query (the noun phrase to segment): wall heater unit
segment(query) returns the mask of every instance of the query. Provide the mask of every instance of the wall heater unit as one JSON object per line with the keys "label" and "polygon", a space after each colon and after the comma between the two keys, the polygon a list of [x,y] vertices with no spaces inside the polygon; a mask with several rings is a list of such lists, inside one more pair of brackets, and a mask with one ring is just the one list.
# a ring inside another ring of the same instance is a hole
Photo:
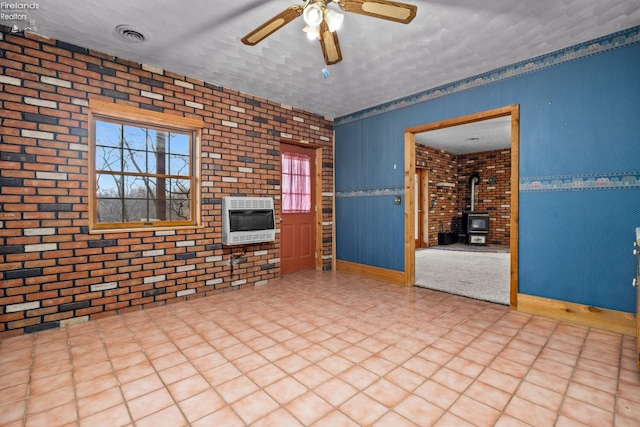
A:
{"label": "wall heater unit", "polygon": [[267,197],[224,197],[222,201],[222,243],[225,245],[237,245],[275,241],[275,224],[274,207],[273,198]]}

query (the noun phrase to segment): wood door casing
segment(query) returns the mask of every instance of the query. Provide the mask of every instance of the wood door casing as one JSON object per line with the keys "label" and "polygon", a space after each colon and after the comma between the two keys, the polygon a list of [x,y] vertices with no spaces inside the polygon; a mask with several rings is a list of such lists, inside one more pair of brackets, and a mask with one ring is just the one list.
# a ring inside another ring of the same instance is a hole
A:
{"label": "wood door casing", "polygon": [[636,248],[633,253],[636,255],[636,277],[635,281],[636,293],[636,335],[638,359],[637,360],[638,369],[640,370],[640,288],[640,231],[640,227],[637,227],[635,231],[636,236],[636,240],[634,244]]}
{"label": "wood door casing", "polygon": [[280,229],[281,253],[281,273],[286,274],[316,268],[316,181],[316,152],[314,148],[288,144],[281,144],[281,157],[290,154],[304,156],[309,159],[309,175],[310,185],[308,198],[309,202],[308,209],[289,211],[285,208],[285,192],[287,191],[285,183],[287,172],[283,170],[281,174],[282,208]]}
{"label": "wood door casing", "polygon": [[416,225],[416,231],[415,248],[425,248],[429,247],[428,240],[428,190],[428,169],[416,169],[415,180],[416,189],[415,187]]}

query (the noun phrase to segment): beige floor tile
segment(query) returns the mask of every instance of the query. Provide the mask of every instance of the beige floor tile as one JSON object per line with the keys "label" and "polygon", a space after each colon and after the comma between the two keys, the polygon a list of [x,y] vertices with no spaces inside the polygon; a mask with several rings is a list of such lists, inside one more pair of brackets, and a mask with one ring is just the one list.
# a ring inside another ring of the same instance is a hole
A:
{"label": "beige floor tile", "polygon": [[203,377],[208,380],[208,381],[212,386],[216,386],[224,383],[241,375],[242,374],[231,362],[227,362],[223,364],[210,369],[206,371],[202,372]]}
{"label": "beige floor tile", "polygon": [[499,416],[501,412],[491,407],[466,396],[462,396],[449,408],[449,412],[468,422],[476,425],[487,426],[493,425]]}
{"label": "beige floor tile", "polygon": [[334,410],[321,419],[314,423],[311,427],[358,427],[362,426],[339,410]]}
{"label": "beige floor tile", "polygon": [[271,363],[268,364],[260,367],[248,373],[247,376],[253,380],[259,387],[264,388],[280,379],[288,375],[285,372],[275,365]]}
{"label": "beige floor tile", "polygon": [[75,399],[73,386],[66,386],[58,389],[49,391],[35,396],[29,397],[28,402],[28,409],[27,416],[40,413],[70,402],[75,404]]}
{"label": "beige floor tile", "polygon": [[308,390],[306,387],[292,377],[287,376],[270,385],[264,389],[272,398],[282,405],[284,405],[307,392]]}
{"label": "beige floor tile", "polygon": [[101,392],[82,399],[79,399],[77,403],[78,409],[79,418],[86,418],[94,414],[124,403],[121,391],[118,387],[115,387]]}
{"label": "beige floor tile", "polygon": [[537,427],[552,426],[555,422],[558,414],[555,412],[515,396],[514,396],[505,410],[505,414],[509,415],[529,424]]}
{"label": "beige floor tile", "polygon": [[362,393],[359,393],[340,406],[339,409],[356,422],[362,425],[370,425],[379,419],[384,414],[389,410],[386,407],[372,398]]}
{"label": "beige floor tile", "polygon": [[307,367],[300,370],[293,375],[293,377],[305,386],[310,389],[312,389],[328,380],[333,377],[330,373],[319,367],[315,365],[311,365]]}
{"label": "beige floor tile", "polygon": [[7,426],[22,426],[22,423],[25,413],[27,402],[26,400],[19,400],[11,403],[0,406],[0,425]]}
{"label": "beige floor tile", "polygon": [[482,382],[480,381],[476,381],[465,391],[464,395],[468,396],[491,407],[501,411],[505,408],[511,398],[512,395]]}
{"label": "beige floor tile", "polygon": [[564,415],[589,425],[594,425],[601,426],[613,424],[614,416],[613,412],[606,411],[597,407],[588,404],[570,397],[566,397],[562,405],[560,412]]}
{"label": "beige floor tile", "polygon": [[192,423],[192,427],[209,427],[214,426],[237,427],[246,427],[246,425],[230,407],[225,407],[204,417]]}
{"label": "beige floor tile", "polygon": [[470,423],[459,417],[450,413],[445,413],[434,425],[434,427],[470,427],[477,426],[480,424],[474,424]]}
{"label": "beige floor tile", "polygon": [[141,362],[134,365],[119,369],[116,371],[116,375],[120,384],[125,384],[132,381],[142,378],[155,373],[155,370],[149,361],[145,359]]}
{"label": "beige floor tile", "polygon": [[448,368],[444,367],[432,376],[431,379],[461,394],[473,381],[473,379],[464,375],[458,373]]}
{"label": "beige floor tile", "polygon": [[159,375],[165,385],[169,385],[195,375],[197,371],[189,361],[167,368],[158,372]]}
{"label": "beige floor tile", "polygon": [[401,401],[408,396],[409,392],[398,386],[384,379],[381,379],[364,390],[363,392],[388,408],[393,408]]}
{"label": "beige floor tile", "polygon": [[347,383],[359,390],[363,390],[364,389],[375,382],[380,377],[369,370],[357,365],[352,367],[347,370],[341,372],[338,377]]}
{"label": "beige floor tile", "polygon": [[395,369],[387,374],[384,378],[410,392],[412,392],[420,385],[425,382],[427,376],[430,376],[430,374],[420,372],[420,374],[409,370],[402,366],[400,366]]}
{"label": "beige floor tile", "polygon": [[95,426],[146,426],[316,426],[485,426],[569,426],[600,425],[635,426],[640,422],[640,379],[636,364],[637,352],[635,338],[516,312],[505,307],[420,288],[397,287],[371,279],[340,273],[308,271],[274,280],[268,285],[179,303],[0,341],[0,425]]}
{"label": "beige floor tile", "polygon": [[296,398],[285,406],[288,411],[292,414],[304,425],[310,425],[330,412],[334,409],[333,406],[328,403],[315,393],[310,391]]}
{"label": "beige floor tile", "polygon": [[324,399],[326,401],[336,408],[359,392],[359,390],[338,378],[335,377],[330,380],[317,387],[314,392]]}
{"label": "beige floor tile", "polygon": [[45,411],[27,415],[26,422],[26,426],[61,426],[75,423],[77,419],[75,402],[70,402],[62,405],[56,406],[46,410]]}
{"label": "beige floor tile", "polygon": [[428,380],[414,391],[414,395],[418,396],[431,403],[445,410],[449,408],[460,396],[460,394],[434,381]]}
{"label": "beige floor tile", "polygon": [[137,422],[137,421],[174,404],[174,402],[169,392],[164,388],[162,388],[141,396],[127,402],[133,419]]}
{"label": "beige floor tile", "polygon": [[128,401],[164,387],[164,385],[156,373],[143,377],[125,384],[122,384],[121,387],[123,394]]}
{"label": "beige floor tile", "polygon": [[193,376],[174,383],[166,387],[167,388],[175,401],[179,402],[189,398],[209,389],[211,388],[209,384],[201,375],[197,374]]}
{"label": "beige floor tile", "polygon": [[29,383],[23,383],[17,385],[0,390],[0,407],[12,403],[23,400],[27,398],[27,394],[29,390]]}
{"label": "beige floor tile", "polygon": [[100,412],[95,413],[80,420],[80,426],[105,426],[120,427],[130,425],[132,422],[128,411],[126,405],[123,403],[109,408]]}
{"label": "beige floor tile", "polygon": [[436,406],[417,396],[413,395],[407,398],[394,408],[394,411],[418,425],[432,425],[441,417],[444,412],[444,410]]}
{"label": "beige floor tile", "polygon": [[260,390],[230,405],[238,415],[248,424],[253,423],[279,408],[279,404],[263,391]]}
{"label": "beige floor tile", "polygon": [[215,387],[216,390],[228,404],[232,403],[243,398],[259,389],[257,385],[246,376],[240,376]]}
{"label": "beige floor tile", "polygon": [[177,405],[172,405],[139,420],[135,422],[136,427],[160,427],[164,426],[171,427],[183,427],[189,425]]}
{"label": "beige floor tile", "polygon": [[344,372],[350,368],[354,366],[354,363],[340,356],[334,354],[327,357],[317,363],[317,365],[334,375],[338,375]]}
{"label": "beige floor tile", "polygon": [[[11,387],[21,384],[28,384],[30,377],[30,369],[20,369],[23,368],[29,368],[22,363],[18,363],[13,362],[4,367],[5,372],[2,376],[2,385],[0,385],[0,390]],[[28,356],[26,360],[30,360]]]}
{"label": "beige floor tile", "polygon": [[252,424],[252,427],[302,427],[306,424],[303,424],[294,417],[290,412],[285,409],[280,408]]}
{"label": "beige floor tile", "polygon": [[[209,389],[203,392],[182,401],[178,404],[187,418],[189,422],[194,422],[203,418],[222,409],[230,409],[216,391],[212,389]],[[222,412],[219,416],[226,414],[226,412]],[[226,425],[224,424],[209,424],[212,425]]]}

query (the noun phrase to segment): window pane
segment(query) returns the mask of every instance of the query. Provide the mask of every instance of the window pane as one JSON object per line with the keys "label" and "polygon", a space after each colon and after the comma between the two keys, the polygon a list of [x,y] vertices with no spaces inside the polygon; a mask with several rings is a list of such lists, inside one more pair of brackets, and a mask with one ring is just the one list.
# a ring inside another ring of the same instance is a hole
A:
{"label": "window pane", "polygon": [[124,197],[129,198],[142,198],[146,199],[148,196],[147,192],[148,188],[147,186],[148,180],[143,177],[133,176],[123,176],[124,182]]}
{"label": "window pane", "polygon": [[134,150],[129,149],[125,148],[123,151],[123,171],[126,172],[144,174],[142,173],[147,173],[147,160],[146,151]]}
{"label": "window pane", "polygon": [[97,146],[95,151],[96,151],[96,170],[113,171],[122,171],[122,150],[117,147],[109,147]]}
{"label": "window pane", "polygon": [[190,175],[189,166],[189,157],[180,155],[168,155],[167,160],[167,173],[171,175],[179,175],[186,176]]}
{"label": "window pane", "polygon": [[109,198],[120,197],[122,193],[122,178],[120,175],[108,174],[97,174],[96,178],[97,196],[100,197],[107,197]]}
{"label": "window pane", "polygon": [[124,126],[124,135],[123,144],[125,149],[143,151],[147,151],[147,132],[151,132],[149,130],[138,127],[130,126]]}
{"label": "window pane", "polygon": [[118,223],[123,222],[123,204],[122,200],[118,199],[98,198],[98,207],[97,218],[99,223]]}
{"label": "window pane", "polygon": [[290,153],[282,153],[282,195],[283,213],[301,213],[310,212],[311,208],[311,196],[310,157],[302,154]]}
{"label": "window pane", "polygon": [[154,215],[149,210],[148,202],[146,198],[126,198],[124,201],[124,222],[132,222],[149,221],[149,218],[153,219]]}
{"label": "window pane", "polygon": [[149,152],[147,157],[148,167],[148,172],[155,174],[166,174],[166,138],[167,132],[161,131],[149,130],[148,137],[148,142]]}
{"label": "window pane", "polygon": [[168,152],[172,154],[177,154],[189,157],[190,151],[190,139],[189,135],[185,134],[175,133],[171,133],[169,148]]}
{"label": "window pane", "polygon": [[191,207],[191,200],[190,181],[182,179],[170,179],[168,185],[168,207],[171,220],[187,220],[191,219],[190,211]]}
{"label": "window pane", "polygon": [[121,141],[122,125],[114,123],[100,121],[96,121],[96,146],[121,147]]}

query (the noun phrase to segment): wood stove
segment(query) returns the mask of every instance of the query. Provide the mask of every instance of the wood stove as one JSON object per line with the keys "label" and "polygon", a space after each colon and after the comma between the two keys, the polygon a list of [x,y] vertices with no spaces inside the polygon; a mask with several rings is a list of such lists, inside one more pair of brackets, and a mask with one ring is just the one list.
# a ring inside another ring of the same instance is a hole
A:
{"label": "wood stove", "polygon": [[470,245],[487,245],[487,238],[489,230],[489,212],[472,211],[463,211],[463,230],[466,239],[466,243]]}

